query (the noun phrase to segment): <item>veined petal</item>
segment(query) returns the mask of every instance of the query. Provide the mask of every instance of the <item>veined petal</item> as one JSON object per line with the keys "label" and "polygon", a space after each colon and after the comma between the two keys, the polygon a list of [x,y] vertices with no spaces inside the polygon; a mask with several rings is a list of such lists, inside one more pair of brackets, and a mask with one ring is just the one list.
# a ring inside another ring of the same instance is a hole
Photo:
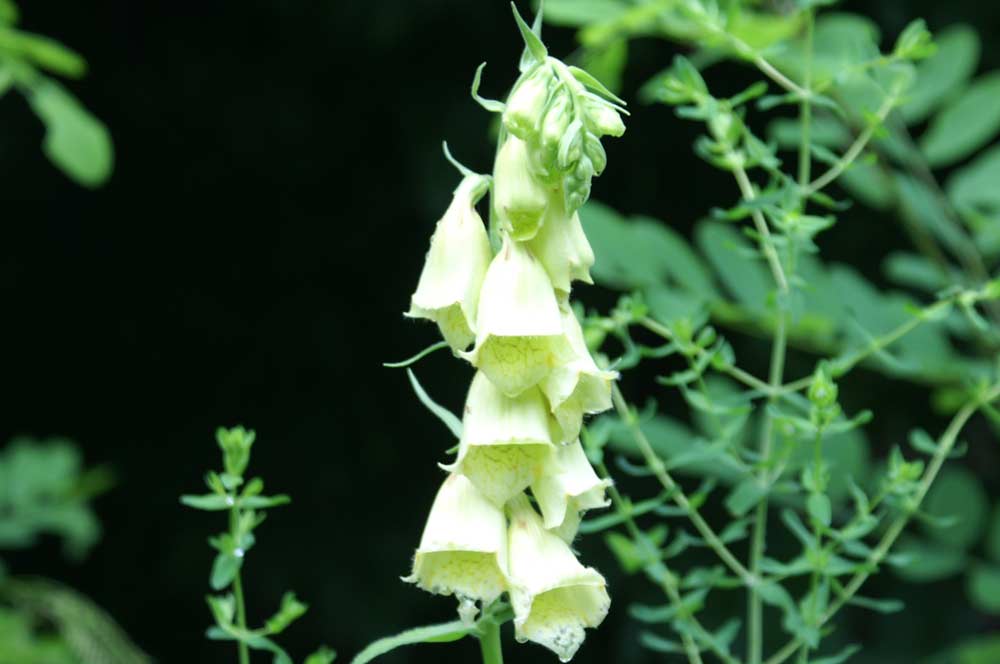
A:
{"label": "veined petal", "polygon": [[508,541],[510,596],[514,612],[515,636],[520,641],[532,640],[554,651],[563,662],[569,661],[583,643],[585,628],[598,626],[607,614],[610,602],[604,578],[595,570],[580,564],[565,541],[545,529],[540,518],[523,495],[511,501]]}
{"label": "veined petal", "polygon": [[551,433],[553,426],[544,398],[538,388],[529,388],[516,397],[508,397],[493,384],[484,373],[478,372],[473,380],[466,402],[462,437],[456,463],[446,468],[467,476],[483,495],[499,506],[518,494],[539,478],[543,468],[555,450]]}
{"label": "veined petal", "polygon": [[531,487],[532,493],[537,500],[542,513],[544,526],[569,542],[575,537],[580,520],[580,513],[590,509],[606,507],[609,503],[604,491],[611,481],[599,478],[591,466],[578,439],[574,443],[559,447],[540,477]]}
{"label": "veined petal", "polygon": [[474,202],[484,191],[488,181],[481,175],[468,175],[456,189],[452,202],[436,227],[417,287],[411,299],[411,307],[406,316],[431,319],[438,324],[445,339],[456,350],[465,349],[475,338],[475,323],[480,291],[492,256],[492,252],[484,224],[474,207]]}
{"label": "veined petal", "polygon": [[570,215],[566,213],[563,196],[559,194],[546,211],[544,221],[536,236],[529,243],[529,247],[541,262],[550,278],[554,288],[564,293],[569,293],[572,281],[576,280],[590,284],[594,283],[589,272],[595,261],[593,250],[585,235],[577,212]]}
{"label": "veined petal", "polygon": [[560,307],[566,345],[571,359],[552,370],[541,383],[541,387],[549,402],[551,410],[563,431],[561,443],[574,440],[579,436],[583,415],[601,412],[611,407],[611,381],[617,378],[617,372],[599,370],[587,348],[579,322],[567,303]]}
{"label": "veined petal", "polygon": [[494,168],[494,176],[493,203],[503,225],[513,239],[519,241],[527,240],[535,236],[541,223],[546,209],[554,195],[532,173],[530,157],[527,144],[515,136],[508,136],[498,151]]}
{"label": "veined petal", "polygon": [[446,478],[435,499],[415,556],[411,575],[402,579],[432,593],[447,595],[455,594],[461,598],[482,600],[485,605],[497,598],[506,588],[505,576],[507,552],[505,537],[505,519],[501,510],[483,496],[467,478],[455,473]]}
{"label": "veined petal", "polygon": [[560,353],[564,353],[563,326],[557,301],[550,282],[542,266],[522,244],[506,239],[502,249],[489,266],[479,297],[476,345],[472,351],[460,354],[487,375],[494,384],[507,395],[514,396],[542,380],[561,361]]}

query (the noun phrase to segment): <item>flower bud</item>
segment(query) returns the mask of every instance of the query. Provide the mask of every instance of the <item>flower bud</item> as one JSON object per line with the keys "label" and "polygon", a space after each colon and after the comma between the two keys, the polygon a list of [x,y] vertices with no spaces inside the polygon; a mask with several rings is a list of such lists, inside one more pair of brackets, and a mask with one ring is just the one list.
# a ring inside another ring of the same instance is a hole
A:
{"label": "flower bud", "polygon": [[515,396],[542,380],[558,362],[558,354],[565,346],[558,305],[549,278],[539,261],[522,245],[508,240],[489,266],[479,297],[476,344],[472,351],[459,354],[483,372],[496,387],[509,396]]}
{"label": "flower bud", "polygon": [[584,233],[578,214],[567,215],[564,202],[561,198],[550,205],[541,228],[536,236],[528,243],[528,247],[543,265],[555,289],[564,294],[569,294],[572,280],[578,280],[590,284],[594,283],[588,270],[593,266],[595,259],[593,251]]}
{"label": "flower bud", "polygon": [[625,126],[618,111],[604,100],[592,96],[585,104],[584,110],[589,126],[598,136],[609,135],[616,137],[622,136],[625,131]]}
{"label": "flower bud", "polygon": [[453,473],[447,477],[436,496],[414,559],[412,574],[402,579],[432,593],[447,595],[455,594],[462,600],[482,600],[484,606],[496,599],[506,588],[506,523],[502,511],[483,496],[467,478]]}
{"label": "flower bud", "polygon": [[572,310],[566,304],[560,309],[568,352],[572,359],[553,369],[540,385],[548,400],[551,410],[562,430],[561,442],[571,442],[579,436],[583,415],[601,412],[611,407],[611,381],[617,379],[618,373],[611,371],[603,371],[598,368],[585,343],[581,327]]}
{"label": "flower bud", "polygon": [[511,501],[508,540],[510,598],[514,614],[515,636],[519,642],[530,640],[554,651],[563,663],[569,661],[584,642],[584,628],[599,626],[611,606],[604,578],[596,570],[579,564],[566,542],[545,529],[540,518],[523,495]]}
{"label": "flower bud", "polygon": [[487,179],[479,175],[470,175],[465,178],[456,190],[451,204],[437,224],[417,287],[411,299],[411,308],[405,315],[409,317],[429,319],[437,323],[445,339],[454,350],[466,349],[475,338],[475,322],[480,290],[492,256],[492,252],[483,222],[474,207],[475,200],[486,189]]}
{"label": "flower bud", "polygon": [[508,98],[503,116],[503,123],[511,134],[525,141],[529,141],[536,136],[553,81],[551,68],[543,64],[521,78]]}
{"label": "flower bud", "polygon": [[581,445],[578,440],[568,445],[559,446],[543,472],[541,478],[531,485],[531,490],[541,509],[545,528],[553,532],[569,542],[575,537],[582,511],[605,507],[610,504],[604,491],[612,482],[608,479],[600,479],[591,466]]}
{"label": "flower bud", "polygon": [[536,387],[529,388],[516,397],[508,397],[498,390],[481,371],[473,379],[466,402],[462,436],[456,462],[444,469],[465,475],[487,499],[500,506],[521,492],[540,477],[542,470],[555,450],[551,433],[553,426],[544,398]]}
{"label": "flower bud", "polygon": [[520,241],[529,239],[535,235],[542,220],[543,215],[551,197],[544,184],[533,175],[527,143],[514,136],[509,136],[498,151],[494,168],[494,203],[496,211],[512,239]]}

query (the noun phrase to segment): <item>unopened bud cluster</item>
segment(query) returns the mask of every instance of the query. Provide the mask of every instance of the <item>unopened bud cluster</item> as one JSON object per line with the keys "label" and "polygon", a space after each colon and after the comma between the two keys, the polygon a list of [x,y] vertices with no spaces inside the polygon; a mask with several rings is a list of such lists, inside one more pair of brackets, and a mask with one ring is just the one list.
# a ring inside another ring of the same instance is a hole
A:
{"label": "unopened bud cluster", "polygon": [[[617,375],[596,366],[569,301],[572,281],[592,283],[588,272],[595,259],[576,212],[589,196],[591,178],[603,170],[606,160],[599,138],[607,134],[619,136],[625,130],[616,107],[588,89],[586,77],[548,56],[525,67],[503,110],[503,128],[492,177],[467,173],[434,233],[408,316],[434,320],[454,352],[477,368],[466,399],[458,454],[433,504],[408,580],[431,592],[457,596],[463,616],[475,615],[475,602],[485,607],[506,592],[513,608],[516,638],[543,644],[567,662],[582,644],[585,628],[599,625],[611,605],[603,575],[579,562],[570,547],[584,510],[606,506],[605,486],[591,466],[578,439],[584,415],[610,409],[611,382]],[[495,250],[475,205],[491,186]]]}

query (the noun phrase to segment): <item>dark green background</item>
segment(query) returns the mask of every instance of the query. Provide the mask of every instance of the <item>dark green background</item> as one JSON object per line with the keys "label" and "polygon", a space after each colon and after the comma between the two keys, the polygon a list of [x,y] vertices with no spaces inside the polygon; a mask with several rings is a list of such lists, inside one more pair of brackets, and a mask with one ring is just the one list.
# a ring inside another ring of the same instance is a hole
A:
{"label": "dark green background", "polygon": [[[82,444],[88,463],[113,466],[118,486],[96,503],[106,535],[86,563],[63,562],[55,542],[9,559],[13,571],[59,577],[98,600],[160,662],[221,662],[233,659],[230,649],[202,638],[210,619],[204,601],[212,553],[204,540],[225,525],[222,517],[182,509],[176,496],[199,490],[203,471],[220,463],[212,435],[216,426],[241,423],[259,432],[252,469],[295,502],[273,512],[245,566],[251,615],[262,618],[290,588],[313,608],[282,640],[299,657],[324,641],[349,658],[366,642],[404,627],[452,618],[453,600],[426,595],[401,582],[442,472],[436,466],[452,443],[445,429],[413,397],[403,373],[382,368],[380,362],[407,356],[436,338],[432,327],[402,319],[434,223],[446,205],[457,177],[438,149],[443,138],[461,160],[482,171],[490,165],[489,117],[466,94],[475,66],[487,59],[484,94],[499,97],[513,80],[520,43],[506,3],[416,0],[365,2],[76,2],[33,0],[22,3],[24,28],[53,36],[88,56],[92,73],[71,88],[109,125],[117,146],[116,172],[107,187],[95,192],[79,189],[56,172],[39,151],[42,130],[21,99],[11,94],[0,105],[0,178],[4,218],[0,230],[2,434],[67,435]],[[627,212],[652,214],[684,230],[710,207],[736,202],[734,186],[690,154],[696,127],[675,119],[668,109],[633,105],[626,137],[607,142],[610,165],[593,196]],[[987,631],[991,622],[966,607],[960,583],[903,588],[910,612],[886,618],[849,611],[843,638],[864,641],[876,661],[907,662],[962,635]],[[583,558],[608,574],[614,603],[608,622],[591,636],[575,662],[652,661],[637,645],[624,606],[638,596],[659,602],[643,581],[623,577],[597,537],[580,543]],[[999,67],[1000,9],[980,0],[852,3],[847,8],[872,13],[892,39],[911,16],[924,15],[933,29],[960,20],[975,23],[984,38],[983,69]],[[845,388],[850,406],[877,410],[870,437],[883,449],[917,423],[938,431],[923,392],[863,373]],[[880,256],[903,241],[893,222],[856,207],[824,239],[827,256],[851,261],[877,280]],[[471,374],[467,367],[441,353],[417,368],[427,388],[443,402],[457,409]],[[645,40],[634,47],[624,97],[670,61],[672,46]],[[386,662],[475,662],[475,643],[416,647],[385,658]],[[509,662],[555,662],[537,645],[512,646]],[[753,74],[731,67],[717,80],[720,93],[733,92]],[[739,357],[759,371],[764,361],[762,342],[743,340]],[[550,29],[546,37],[555,55],[574,50],[572,33]],[[987,479],[996,455],[974,444],[972,462]],[[896,589],[883,577],[865,592],[882,595]],[[806,371],[811,359],[792,356],[792,372]],[[652,485],[627,486],[638,497],[654,491]],[[633,378],[627,384],[636,396],[649,386]],[[588,302],[610,302],[589,288]],[[721,604],[743,606],[735,594]],[[675,393],[660,401],[675,408]]]}

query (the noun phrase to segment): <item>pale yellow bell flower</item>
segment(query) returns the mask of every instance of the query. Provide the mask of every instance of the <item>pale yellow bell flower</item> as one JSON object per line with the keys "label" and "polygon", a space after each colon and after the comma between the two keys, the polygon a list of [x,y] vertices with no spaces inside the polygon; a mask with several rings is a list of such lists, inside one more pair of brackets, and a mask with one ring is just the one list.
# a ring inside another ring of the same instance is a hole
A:
{"label": "pale yellow bell flower", "polygon": [[562,430],[561,443],[567,443],[575,440],[579,435],[584,415],[602,412],[611,408],[611,382],[619,377],[617,372],[599,370],[586,345],[580,324],[568,303],[563,303],[560,309],[566,349],[571,358],[553,369],[541,383],[541,388],[548,400],[551,410]]}
{"label": "pale yellow bell flower", "polygon": [[535,236],[542,222],[543,216],[553,194],[533,173],[528,146],[524,141],[514,136],[508,136],[498,151],[494,167],[493,204],[502,226],[514,240],[523,241]]}
{"label": "pale yellow bell flower", "polygon": [[493,384],[484,373],[478,372],[473,379],[465,405],[462,435],[456,462],[444,469],[465,475],[487,499],[500,506],[540,478],[542,470],[556,450],[552,442],[552,430],[555,426],[541,392],[535,386],[514,397],[508,397]]}
{"label": "pale yellow bell flower", "polygon": [[484,606],[495,600],[506,590],[506,570],[507,562],[506,522],[502,510],[485,498],[467,477],[451,473],[440,488],[432,506],[413,563],[412,574],[402,579],[432,593],[457,596],[462,602],[481,600]]}
{"label": "pale yellow bell flower", "polygon": [[523,75],[516,84],[507,101],[503,116],[503,123],[510,133],[525,141],[531,141],[537,134],[550,92],[551,88],[555,82],[551,67],[543,63]]}
{"label": "pale yellow bell flower", "polygon": [[581,565],[564,540],[545,529],[541,519],[523,494],[508,504],[509,520],[508,535],[509,593],[514,614],[515,636],[519,642],[532,641],[550,649],[564,662],[570,661],[585,639],[584,628],[595,627],[602,622],[611,605],[604,577],[594,569]]}
{"label": "pale yellow bell flower", "polygon": [[531,251],[540,261],[548,274],[554,288],[563,293],[569,294],[572,281],[581,281],[589,284],[593,283],[589,270],[594,265],[595,257],[591,246],[584,233],[580,219],[576,212],[570,215],[566,213],[563,195],[555,196],[548,208],[542,224],[537,234],[528,244]]}
{"label": "pale yellow bell flower", "polygon": [[475,340],[476,319],[480,290],[493,255],[484,224],[474,205],[488,187],[488,178],[473,174],[465,177],[455,191],[452,201],[444,215],[437,224],[416,290],[412,296],[410,309],[405,315],[409,317],[429,319],[437,323],[445,339],[455,351],[464,350]]}
{"label": "pale yellow bell flower", "polygon": [[605,489],[611,485],[611,479],[600,479],[590,464],[579,440],[569,444],[558,447],[539,479],[531,485],[531,490],[541,510],[545,527],[570,543],[575,537],[583,511],[606,507],[610,504]]}
{"label": "pale yellow bell flower", "polygon": [[460,355],[482,371],[498,389],[509,396],[515,396],[543,380],[569,350],[563,338],[563,325],[552,285],[542,265],[523,244],[508,239],[490,265],[481,289],[477,314],[477,334],[475,348]]}

